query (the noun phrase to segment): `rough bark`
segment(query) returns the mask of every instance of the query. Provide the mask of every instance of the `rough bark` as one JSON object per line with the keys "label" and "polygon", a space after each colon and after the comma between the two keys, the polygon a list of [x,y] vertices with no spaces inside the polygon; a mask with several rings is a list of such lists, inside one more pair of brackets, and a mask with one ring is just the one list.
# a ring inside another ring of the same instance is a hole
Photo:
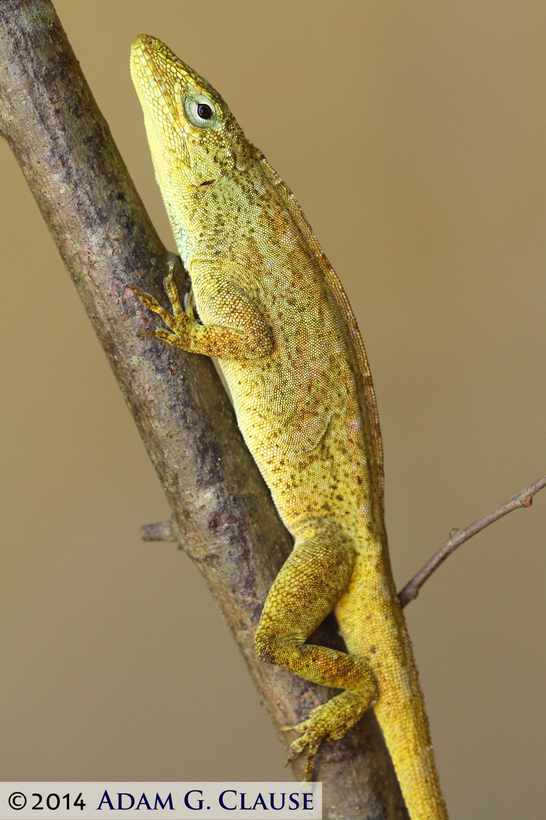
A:
{"label": "rough bark", "polygon": [[[142,436],[173,511],[173,525],[147,529],[146,538],[176,539],[200,568],[232,631],[285,747],[289,741],[279,727],[300,720],[327,696],[325,691],[282,670],[259,662],[254,655],[253,636],[268,589],[292,545],[275,511],[267,489],[240,436],[231,407],[210,360],[178,351],[141,334],[156,321],[137,301],[129,287],[133,284],[153,293],[161,300],[168,256],[149,219],[87,85],[53,7],[49,0],[3,0],[0,9],[0,131],[10,144],[82,300]],[[392,766],[374,717],[370,713],[342,742],[324,744],[316,758],[315,777],[323,781],[324,817],[384,820],[407,818]],[[335,646],[339,641],[333,620],[324,629],[320,639]],[[293,762],[296,777],[301,777],[304,760]]]}

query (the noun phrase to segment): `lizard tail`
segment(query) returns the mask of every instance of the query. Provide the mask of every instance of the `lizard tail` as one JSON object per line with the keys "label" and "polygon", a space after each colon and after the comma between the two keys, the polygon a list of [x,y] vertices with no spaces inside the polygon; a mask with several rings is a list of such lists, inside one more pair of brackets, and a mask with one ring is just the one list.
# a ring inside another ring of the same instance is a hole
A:
{"label": "lizard tail", "polygon": [[382,730],[411,820],[447,820],[448,816],[437,773],[426,712],[411,643],[392,577],[388,555],[378,542],[378,550],[360,554],[354,568],[350,587],[335,609],[349,653],[365,658],[372,670],[379,694],[373,708]]}
{"label": "lizard tail", "polygon": [[373,708],[382,730],[411,820],[447,820],[448,816],[436,768],[427,715],[410,638],[389,568],[385,566],[385,573],[383,577],[383,596],[378,596],[379,601],[388,597],[388,606],[377,607],[372,618],[374,622],[372,629],[377,643],[377,651],[370,653],[369,658],[379,690],[379,696]]}
{"label": "lizard tail", "polygon": [[436,768],[427,717],[415,667],[411,670],[407,668],[397,670],[388,684],[380,685],[380,697],[373,708],[382,730],[411,820],[447,820],[448,816]]}

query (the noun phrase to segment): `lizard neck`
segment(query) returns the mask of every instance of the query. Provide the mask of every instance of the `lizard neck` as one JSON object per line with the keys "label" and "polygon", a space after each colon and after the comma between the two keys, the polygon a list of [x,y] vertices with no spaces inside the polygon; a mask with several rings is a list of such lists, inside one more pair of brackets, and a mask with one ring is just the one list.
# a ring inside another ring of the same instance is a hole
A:
{"label": "lizard neck", "polygon": [[188,269],[197,261],[230,259],[232,249],[240,246],[241,241],[250,240],[262,214],[263,201],[267,196],[268,186],[258,162],[246,159],[243,167],[233,169],[230,174],[219,173],[215,179],[205,180],[196,185],[181,168],[179,173],[161,181],[160,186],[179,253]]}

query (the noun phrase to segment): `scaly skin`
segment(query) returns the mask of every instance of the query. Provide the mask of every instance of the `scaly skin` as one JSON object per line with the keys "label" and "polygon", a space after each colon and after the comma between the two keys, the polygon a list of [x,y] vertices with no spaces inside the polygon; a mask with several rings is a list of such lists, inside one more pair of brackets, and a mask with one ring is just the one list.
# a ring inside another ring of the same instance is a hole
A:
{"label": "scaly skin", "polygon": [[[180,253],[193,283],[188,308],[182,307],[171,273],[165,281],[173,312],[166,311],[152,296],[136,291],[141,301],[162,318],[168,329],[155,330],[155,337],[185,350],[217,357],[230,387],[241,431],[268,485],[280,515],[295,541],[294,549],[277,578],[265,604],[255,641],[259,658],[280,665],[313,682],[343,690],[293,729],[302,735],[290,745],[292,758],[308,748],[307,779],[311,779],[314,754],[322,740],[338,740],[373,706],[386,739],[411,820],[442,820],[448,817],[436,773],[426,714],[410,642],[391,574],[383,518],[383,472],[381,440],[371,376],[357,325],[343,290],[293,196],[259,152],[245,137],[220,95],[159,41],[142,34],[132,46],[131,72],[142,106],[155,170]],[[335,611],[349,654],[304,643],[331,610]]]}

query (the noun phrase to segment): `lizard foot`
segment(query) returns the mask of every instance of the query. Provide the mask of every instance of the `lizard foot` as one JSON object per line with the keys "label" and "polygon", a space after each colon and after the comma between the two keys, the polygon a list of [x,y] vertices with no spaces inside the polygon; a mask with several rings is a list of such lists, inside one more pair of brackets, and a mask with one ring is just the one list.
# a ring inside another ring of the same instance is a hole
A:
{"label": "lizard foot", "polygon": [[174,264],[169,262],[169,272],[164,281],[164,286],[170,301],[172,313],[167,310],[150,294],[144,292],[134,286],[130,287],[143,305],[158,315],[170,330],[160,329],[144,333],[143,336],[154,336],[172,345],[187,349],[187,339],[189,326],[196,321],[193,307],[190,300],[185,310],[180,300],[174,277]]}
{"label": "lizard foot", "polygon": [[291,743],[287,763],[295,759],[308,747],[308,755],[304,777],[304,781],[312,780],[314,759],[320,744],[324,741],[333,741],[341,739],[358,721],[362,715],[371,704],[370,700],[358,693],[347,690],[321,705],[313,709],[306,720],[296,725],[283,727],[283,731],[293,731],[302,732],[301,736]]}

